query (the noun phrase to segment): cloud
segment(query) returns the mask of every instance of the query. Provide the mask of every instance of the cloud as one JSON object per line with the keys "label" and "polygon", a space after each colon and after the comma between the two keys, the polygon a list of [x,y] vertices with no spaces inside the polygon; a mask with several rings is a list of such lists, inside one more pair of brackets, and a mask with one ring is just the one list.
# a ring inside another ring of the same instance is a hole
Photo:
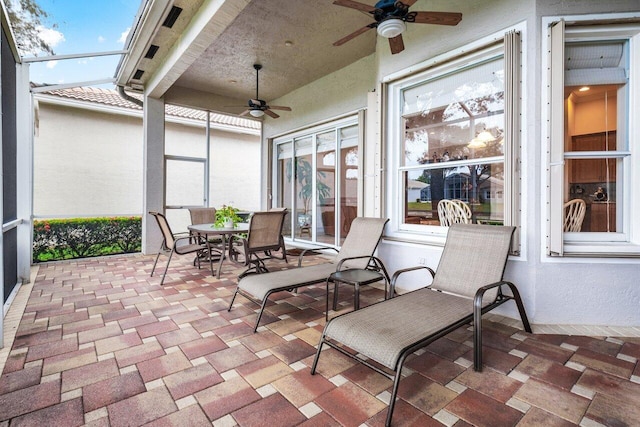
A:
{"label": "cloud", "polygon": [[98,36],[98,42],[101,43],[105,42],[107,40],[102,36]]}
{"label": "cloud", "polygon": [[131,29],[130,27],[123,32],[121,34],[120,38],[118,39],[118,43],[124,44]]}
{"label": "cloud", "polygon": [[38,30],[40,36],[50,47],[54,48],[58,45],[66,40],[63,33],[51,28],[39,27]]}
{"label": "cloud", "polygon": [[57,65],[59,61],[57,60],[46,61],[46,68],[51,69],[55,68]]}
{"label": "cloud", "polygon": [[85,65],[89,63],[88,62],[87,59],[81,59],[76,62],[81,65]]}

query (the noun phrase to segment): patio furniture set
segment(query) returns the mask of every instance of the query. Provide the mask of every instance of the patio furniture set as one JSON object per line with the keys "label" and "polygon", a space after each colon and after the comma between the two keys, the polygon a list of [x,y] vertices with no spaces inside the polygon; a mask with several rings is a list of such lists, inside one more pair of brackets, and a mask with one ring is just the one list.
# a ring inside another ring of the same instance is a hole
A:
{"label": "patio furniture set", "polygon": [[[510,300],[515,302],[525,331],[532,332],[519,292],[513,283],[502,280],[509,253],[514,227],[458,223],[450,225],[442,255],[436,270],[423,266],[401,269],[390,278],[382,262],[374,255],[388,219],[356,217],[343,244],[333,259],[321,264],[301,266],[305,250],[300,253],[297,268],[268,272],[264,260],[275,256],[273,252],[282,250],[281,259],[286,259],[281,233],[286,210],[254,213],[245,229],[224,231],[212,228],[210,224],[191,227],[193,235],[175,239],[161,214],[153,213],[165,235],[162,248],[180,254],[197,254],[195,264],[207,255],[213,275],[211,260],[215,255],[221,265],[226,253],[237,262],[238,250],[244,253],[244,263],[250,268],[240,276],[229,306],[230,312],[238,293],[260,306],[254,328],[256,332],[270,296],[278,292],[296,292],[301,287],[324,282],[326,287],[326,322],[311,369],[312,376],[316,373],[323,347],[327,345],[370,368],[393,381],[386,421],[388,427],[391,423],[403,366],[409,355],[468,323],[473,323],[474,370],[482,371],[482,315]],[[336,310],[339,282],[354,286],[354,310],[329,318],[329,294],[331,282],[334,286],[333,309]],[[359,309],[359,287],[383,281],[386,299]],[[424,271],[426,286],[397,296],[396,287],[401,276],[415,276]],[[208,237],[214,235],[234,235],[242,231],[248,233],[238,246],[231,241],[237,237],[232,236],[226,246],[213,246]],[[176,244],[181,240],[192,238],[191,242],[180,247]],[[274,237],[273,228],[280,234]]]}

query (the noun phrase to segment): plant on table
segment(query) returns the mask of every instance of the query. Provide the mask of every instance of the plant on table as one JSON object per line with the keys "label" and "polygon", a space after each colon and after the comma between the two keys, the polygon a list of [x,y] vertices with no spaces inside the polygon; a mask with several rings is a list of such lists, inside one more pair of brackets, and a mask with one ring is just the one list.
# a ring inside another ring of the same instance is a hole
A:
{"label": "plant on table", "polygon": [[216,227],[224,227],[231,223],[234,227],[237,223],[242,221],[242,218],[237,214],[239,210],[230,205],[223,205],[222,207],[216,210],[216,219],[214,225]]}

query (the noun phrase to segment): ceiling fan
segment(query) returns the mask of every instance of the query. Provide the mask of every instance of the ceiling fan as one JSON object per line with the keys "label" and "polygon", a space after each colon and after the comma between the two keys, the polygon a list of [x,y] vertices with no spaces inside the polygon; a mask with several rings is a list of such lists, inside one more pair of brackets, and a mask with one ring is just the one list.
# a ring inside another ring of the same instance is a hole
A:
{"label": "ceiling fan", "polygon": [[266,101],[259,98],[259,70],[263,68],[261,64],[254,64],[253,66],[256,71],[256,95],[255,99],[249,99],[248,104],[249,108],[241,113],[240,116],[248,114],[256,118],[261,117],[265,114],[273,118],[277,118],[281,116],[270,110],[292,111],[290,107],[280,106],[269,106]]}
{"label": "ceiling fan", "polygon": [[388,38],[392,54],[396,54],[404,50],[404,45],[402,37],[402,33],[406,28],[406,22],[412,23],[446,25],[456,26],[462,19],[462,13],[448,12],[437,12],[423,11],[409,12],[409,8],[418,0],[404,0],[400,1],[392,0],[380,0],[373,6],[350,0],[334,0],[334,4],[358,10],[373,15],[375,22],[363,27],[333,43],[334,46],[339,46],[373,28],[377,28],[377,33],[383,37]]}

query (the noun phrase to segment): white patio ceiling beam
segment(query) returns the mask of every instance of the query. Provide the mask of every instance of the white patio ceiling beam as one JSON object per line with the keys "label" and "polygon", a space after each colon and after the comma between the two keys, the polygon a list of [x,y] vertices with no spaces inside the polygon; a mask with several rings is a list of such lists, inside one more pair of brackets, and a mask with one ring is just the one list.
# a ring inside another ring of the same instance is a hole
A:
{"label": "white patio ceiling beam", "polygon": [[250,2],[250,0],[209,0],[204,2],[200,9],[184,32],[168,53],[165,60],[155,71],[145,86],[145,91],[149,97],[161,98],[166,92],[194,62],[200,58],[203,53],[216,38],[220,36]]}

